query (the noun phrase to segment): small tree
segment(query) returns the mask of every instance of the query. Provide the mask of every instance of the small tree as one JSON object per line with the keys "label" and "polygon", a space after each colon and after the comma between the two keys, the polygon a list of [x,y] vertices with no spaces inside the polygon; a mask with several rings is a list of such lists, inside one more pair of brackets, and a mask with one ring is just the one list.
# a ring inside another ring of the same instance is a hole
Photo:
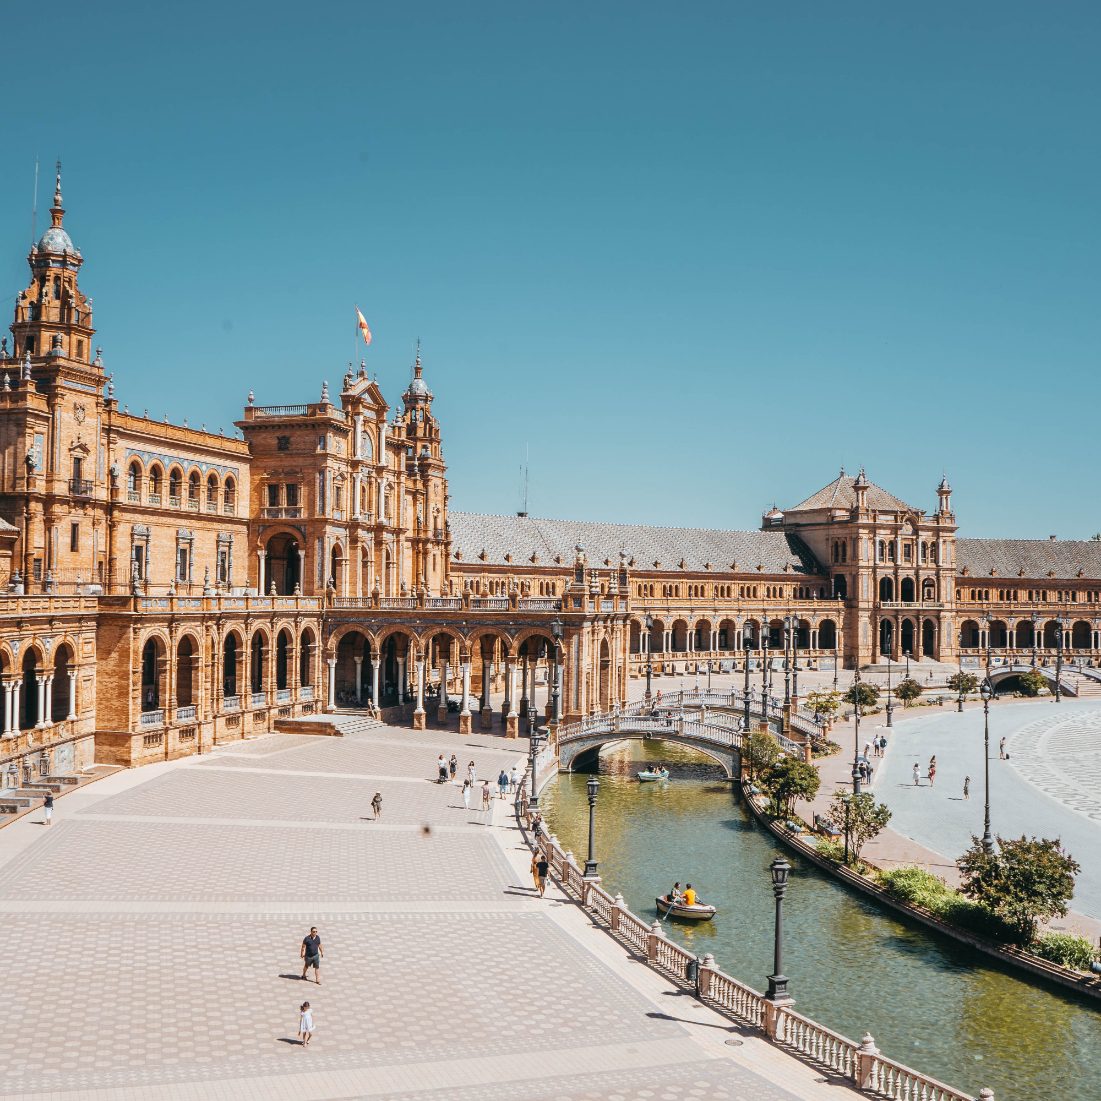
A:
{"label": "small tree", "polygon": [[1033,669],[1019,675],[1018,680],[1021,692],[1026,696],[1031,697],[1037,696],[1041,690],[1046,686],[1046,678],[1037,670]]}
{"label": "small tree", "polygon": [[838,791],[831,799],[829,814],[832,821],[848,835],[850,863],[856,861],[864,845],[875,837],[885,828],[891,817],[891,812],[885,804],[876,804],[872,795],[867,793],[856,795]]}
{"label": "small tree", "polygon": [[839,693],[834,691],[812,691],[805,698],[804,705],[814,716],[820,716],[825,720],[832,719],[840,708],[841,697]]}
{"label": "small tree", "polygon": [[880,697],[880,689],[871,683],[861,681],[858,685],[853,685],[843,696],[844,701],[855,706],[857,702],[857,687],[859,687],[859,703],[861,708],[865,710],[876,706]]}
{"label": "small tree", "polygon": [[895,691],[897,696],[903,703],[906,708],[922,694],[923,689],[920,683],[912,678],[906,678],[899,683]]}
{"label": "small tree", "polygon": [[961,672],[957,672],[947,679],[947,686],[953,691],[966,695],[977,690],[980,682],[979,677],[971,673]]}
{"label": "small tree", "polygon": [[813,799],[819,790],[820,776],[817,768],[796,757],[784,756],[778,760],[763,780],[764,785],[771,799],[771,810],[774,815],[793,815],[796,801],[800,799],[807,800]]}
{"label": "small tree", "polygon": [[752,780],[768,773],[780,756],[780,748],[775,738],[769,734],[761,731],[752,731],[745,740],[742,752],[742,760]]}
{"label": "small tree", "polygon": [[960,890],[1003,920],[1017,944],[1027,945],[1035,939],[1038,921],[1065,915],[1074,892],[1075,878],[1081,867],[1062,849],[1060,839],[1039,839],[1022,836],[1018,839],[997,838],[997,849],[992,853],[986,853],[979,838],[973,836],[971,847],[956,861],[964,880]]}

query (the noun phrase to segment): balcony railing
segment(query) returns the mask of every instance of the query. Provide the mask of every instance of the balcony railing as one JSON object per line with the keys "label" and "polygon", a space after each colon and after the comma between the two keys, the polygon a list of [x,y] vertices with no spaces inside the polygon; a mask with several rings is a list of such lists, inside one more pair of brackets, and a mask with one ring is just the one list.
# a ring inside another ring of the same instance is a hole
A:
{"label": "balcony railing", "polygon": [[160,505],[162,502],[162,495],[158,492],[151,492],[148,497],[148,503],[152,505]]}
{"label": "balcony railing", "polygon": [[274,519],[284,518],[289,519],[294,519],[302,517],[302,506],[266,506],[261,509],[261,514],[263,518]]}
{"label": "balcony railing", "polygon": [[193,721],[196,719],[197,711],[196,705],[187,705],[176,708],[176,722]]}
{"label": "balcony railing", "polygon": [[224,696],[223,701],[222,710],[227,713],[240,711],[240,698],[237,694],[231,696]]}
{"label": "balcony railing", "polygon": [[262,691],[258,692],[252,692],[250,699],[250,706],[254,709],[266,707],[266,694]]}
{"label": "balcony railing", "polygon": [[181,496],[169,494],[168,501],[169,507],[179,509],[181,506]]}
{"label": "balcony railing", "polygon": [[291,702],[292,694],[290,689],[276,689],[276,703],[286,703]]}
{"label": "balcony railing", "polygon": [[187,510],[198,512],[200,507],[199,500],[197,497],[189,497],[187,501]]}
{"label": "balcony railing", "polygon": [[127,490],[127,499],[129,503],[141,503],[141,495],[140,491],[132,489]]}
{"label": "balcony railing", "polygon": [[157,709],[142,712],[139,721],[139,725],[143,728],[159,727],[164,725],[165,717],[164,709]]}
{"label": "balcony railing", "polygon": [[314,698],[314,691],[313,686],[309,685],[301,686],[300,693],[300,698],[304,701],[312,701]]}
{"label": "balcony railing", "polygon": [[74,478],[69,480],[69,489],[70,495],[81,497],[89,497],[93,495],[94,486],[91,480],[79,478]]}
{"label": "balcony railing", "polygon": [[235,505],[232,501],[228,503],[223,503],[223,513],[226,515],[235,515]]}

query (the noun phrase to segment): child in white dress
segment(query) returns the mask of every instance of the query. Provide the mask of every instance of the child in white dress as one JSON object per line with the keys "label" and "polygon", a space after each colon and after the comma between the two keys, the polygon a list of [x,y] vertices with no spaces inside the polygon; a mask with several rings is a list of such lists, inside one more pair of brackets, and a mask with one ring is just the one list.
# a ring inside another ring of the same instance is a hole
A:
{"label": "child in white dress", "polygon": [[300,1006],[300,1021],[298,1033],[302,1040],[302,1044],[304,1047],[309,1045],[314,1027],[311,1004],[307,1001]]}

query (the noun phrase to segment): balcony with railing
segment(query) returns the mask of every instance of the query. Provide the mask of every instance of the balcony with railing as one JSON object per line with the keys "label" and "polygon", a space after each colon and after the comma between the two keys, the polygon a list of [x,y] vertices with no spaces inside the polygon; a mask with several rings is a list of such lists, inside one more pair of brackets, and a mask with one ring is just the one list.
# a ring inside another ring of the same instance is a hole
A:
{"label": "balcony with railing", "polygon": [[163,726],[165,721],[165,713],[163,709],[157,709],[142,712],[139,719],[139,726],[144,729]]}
{"label": "balcony with railing", "polygon": [[71,496],[78,497],[90,497],[93,495],[94,485],[92,481],[88,479],[78,478],[73,478],[69,480],[69,492]]}
{"label": "balcony with railing", "polygon": [[294,505],[296,506],[265,506],[261,508],[261,517],[267,519],[297,519],[302,517],[303,513],[302,506]]}
{"label": "balcony with railing", "polygon": [[281,704],[291,702],[292,696],[291,689],[285,688],[276,690],[276,702]]}
{"label": "balcony with railing", "polygon": [[266,694],[262,691],[258,692],[253,692],[250,697],[250,705],[252,709],[259,709],[267,706]]}
{"label": "balcony with railing", "polygon": [[240,709],[240,698],[238,695],[224,696],[222,707],[223,712],[228,713],[238,712]]}

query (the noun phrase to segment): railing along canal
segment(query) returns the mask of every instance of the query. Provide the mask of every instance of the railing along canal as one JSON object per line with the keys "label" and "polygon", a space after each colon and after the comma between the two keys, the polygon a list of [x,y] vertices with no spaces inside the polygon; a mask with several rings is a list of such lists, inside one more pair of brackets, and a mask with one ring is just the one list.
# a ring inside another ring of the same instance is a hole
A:
{"label": "railing along canal", "polygon": [[717,1011],[764,1034],[767,1039],[814,1066],[827,1068],[835,1075],[850,1082],[862,1093],[895,1101],[994,1101],[993,1091],[983,1088],[976,1097],[958,1090],[879,1053],[870,1032],[858,1043],[794,1011],[789,1004],[771,1002],[765,995],[718,969],[711,953],[700,958],[667,938],[658,919],[649,924],[628,909],[621,895],[611,896],[596,879],[585,878],[572,853],[563,851],[555,837],[543,831],[533,839],[527,815],[531,776],[529,764],[517,789],[514,810],[529,845],[543,853],[555,878],[567,895],[572,896],[614,936],[634,947],[650,966],[683,984],[694,984],[697,998]]}

